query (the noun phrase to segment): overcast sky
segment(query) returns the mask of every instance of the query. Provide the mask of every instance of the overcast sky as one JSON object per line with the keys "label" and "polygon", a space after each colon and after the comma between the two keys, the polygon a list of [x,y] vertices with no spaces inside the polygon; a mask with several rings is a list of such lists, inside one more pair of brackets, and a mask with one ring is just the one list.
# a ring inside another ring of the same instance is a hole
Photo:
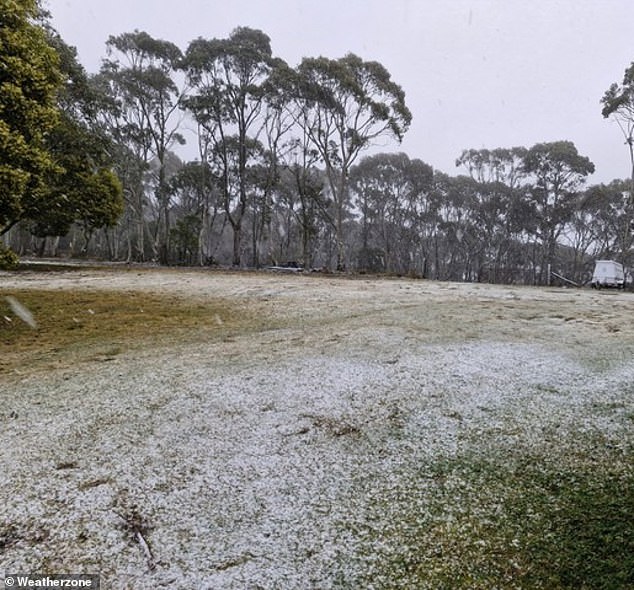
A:
{"label": "overcast sky", "polygon": [[611,82],[621,82],[625,68],[634,60],[634,0],[177,0],[44,0],[53,16],[53,24],[67,43],[76,47],[81,61],[91,74],[98,70],[108,36],[139,30],[175,43],[184,51],[195,37],[226,38],[237,25],[260,29],[270,36],[274,54],[295,66],[305,56],[338,58],[351,51],[366,60],[379,60],[405,92],[407,104],[413,114],[413,123],[401,146],[387,141],[385,151],[400,150],[454,176],[460,172],[454,164],[463,149],[526,146],[563,139],[573,141],[580,153],[594,161],[597,170],[589,182],[595,183],[630,177],[629,155],[617,125],[602,118],[600,100]]}

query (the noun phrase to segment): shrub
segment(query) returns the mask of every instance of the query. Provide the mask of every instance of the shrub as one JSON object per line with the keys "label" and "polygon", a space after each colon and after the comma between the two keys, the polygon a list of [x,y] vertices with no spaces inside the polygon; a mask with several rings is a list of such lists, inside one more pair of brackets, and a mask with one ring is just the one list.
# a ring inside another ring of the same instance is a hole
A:
{"label": "shrub", "polygon": [[17,268],[19,263],[19,257],[10,249],[0,244],[0,270],[12,270]]}

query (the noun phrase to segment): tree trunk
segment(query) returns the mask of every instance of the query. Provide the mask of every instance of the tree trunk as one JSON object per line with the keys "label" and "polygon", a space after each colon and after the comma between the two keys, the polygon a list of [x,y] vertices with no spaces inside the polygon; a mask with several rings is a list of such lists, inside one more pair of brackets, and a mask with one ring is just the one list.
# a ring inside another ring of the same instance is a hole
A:
{"label": "tree trunk", "polygon": [[233,234],[233,260],[232,264],[236,267],[240,267],[241,265],[241,222],[232,224]]}
{"label": "tree trunk", "polygon": [[347,198],[347,184],[344,170],[341,171],[341,181],[338,190],[339,194],[336,199],[337,206],[336,217],[336,236],[337,258],[336,271],[345,271],[345,249],[343,229],[343,222],[345,205]]}
{"label": "tree trunk", "polygon": [[630,193],[626,203],[626,210],[621,248],[621,258],[620,262],[625,266],[631,265],[628,254],[633,242],[634,226],[634,142],[631,136],[628,141],[628,145],[631,163]]}
{"label": "tree trunk", "polygon": [[137,202],[136,213],[137,217],[136,222],[137,227],[136,246],[137,251],[136,255],[137,261],[143,262],[145,259],[145,253],[144,234],[145,228],[144,213],[143,194],[140,190],[137,195]]}

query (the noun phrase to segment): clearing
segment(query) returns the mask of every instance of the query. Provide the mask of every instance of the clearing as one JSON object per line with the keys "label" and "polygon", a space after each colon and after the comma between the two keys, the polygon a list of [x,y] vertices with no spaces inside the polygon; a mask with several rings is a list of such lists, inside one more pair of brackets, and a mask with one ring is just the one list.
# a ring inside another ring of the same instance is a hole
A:
{"label": "clearing", "polygon": [[[0,273],[0,573],[99,573],[105,589],[202,588],[206,589],[453,588],[634,588],[634,293],[536,288],[317,275],[78,267],[71,270]],[[7,301],[9,295],[33,312],[37,331],[21,321]]]}

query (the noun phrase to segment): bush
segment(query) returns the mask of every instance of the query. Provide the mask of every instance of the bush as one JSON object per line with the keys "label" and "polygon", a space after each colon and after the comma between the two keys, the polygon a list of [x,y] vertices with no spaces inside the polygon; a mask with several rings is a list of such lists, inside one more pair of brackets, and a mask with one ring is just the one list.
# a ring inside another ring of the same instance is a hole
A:
{"label": "bush", "polygon": [[19,263],[19,257],[10,249],[0,244],[0,270],[13,270],[17,268]]}

